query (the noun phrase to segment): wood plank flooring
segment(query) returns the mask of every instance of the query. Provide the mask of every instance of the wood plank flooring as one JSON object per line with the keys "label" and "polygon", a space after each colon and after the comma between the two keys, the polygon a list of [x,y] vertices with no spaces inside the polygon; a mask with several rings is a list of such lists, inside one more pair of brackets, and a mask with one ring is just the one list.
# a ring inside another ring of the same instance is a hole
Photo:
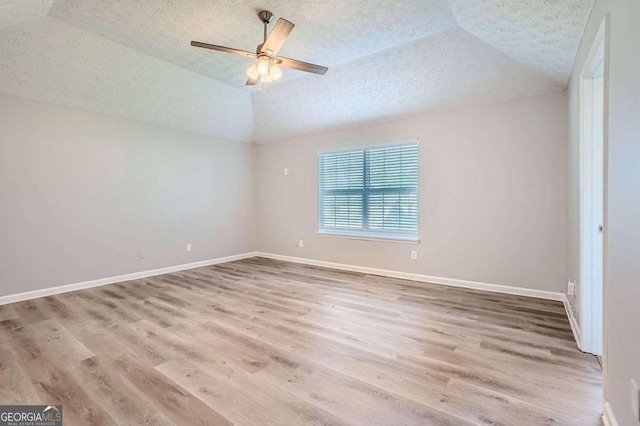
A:
{"label": "wood plank flooring", "polygon": [[0,306],[0,404],[63,404],[66,425],[143,424],[214,425],[347,425],[599,425],[602,389],[600,367],[595,357],[578,352],[562,304],[557,302],[460,289],[282,262],[260,258],[250,259]]}

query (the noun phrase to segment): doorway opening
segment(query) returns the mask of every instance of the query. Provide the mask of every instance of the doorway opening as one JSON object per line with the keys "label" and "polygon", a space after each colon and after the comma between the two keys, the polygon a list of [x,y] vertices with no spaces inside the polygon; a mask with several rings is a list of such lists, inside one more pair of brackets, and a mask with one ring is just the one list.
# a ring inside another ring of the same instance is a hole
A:
{"label": "doorway opening", "polygon": [[580,147],[580,277],[579,296],[581,316],[581,336],[582,350],[599,356],[603,356],[603,306],[604,293],[603,289],[604,273],[604,227],[605,161],[605,27],[604,21],[595,39],[580,76],[580,102],[581,118]]}

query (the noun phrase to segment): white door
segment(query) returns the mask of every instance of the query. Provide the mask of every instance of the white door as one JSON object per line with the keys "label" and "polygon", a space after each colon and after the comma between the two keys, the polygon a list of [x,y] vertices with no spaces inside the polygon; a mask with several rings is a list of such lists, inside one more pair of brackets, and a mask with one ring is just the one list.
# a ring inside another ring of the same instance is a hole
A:
{"label": "white door", "polygon": [[592,273],[592,298],[592,320],[591,353],[602,356],[603,350],[603,259],[604,189],[604,79],[601,73],[592,80],[593,88],[593,112],[592,175],[592,234],[592,259],[591,263]]}
{"label": "white door", "polygon": [[581,73],[580,89],[581,105],[580,163],[580,282],[579,290],[582,350],[597,355],[603,355],[603,306],[604,232],[604,208],[605,176],[604,172],[605,156],[605,92],[604,53],[604,35],[602,27]]}

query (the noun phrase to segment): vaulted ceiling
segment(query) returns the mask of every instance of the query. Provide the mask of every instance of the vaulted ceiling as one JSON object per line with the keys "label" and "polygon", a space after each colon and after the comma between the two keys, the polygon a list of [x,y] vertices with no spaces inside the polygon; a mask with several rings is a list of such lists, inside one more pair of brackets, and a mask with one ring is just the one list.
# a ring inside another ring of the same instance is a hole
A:
{"label": "vaulted ceiling", "polygon": [[[340,0],[251,0],[229,1],[201,0],[0,0],[0,92],[107,113],[238,141],[267,142],[332,128],[481,104],[565,89],[593,0],[365,0],[345,2]],[[196,40],[253,51],[261,39],[262,28],[256,12],[265,8],[297,24],[281,51],[281,55],[331,67],[324,77],[285,69],[285,78],[261,92],[244,86],[249,59],[191,47],[188,42]]]}

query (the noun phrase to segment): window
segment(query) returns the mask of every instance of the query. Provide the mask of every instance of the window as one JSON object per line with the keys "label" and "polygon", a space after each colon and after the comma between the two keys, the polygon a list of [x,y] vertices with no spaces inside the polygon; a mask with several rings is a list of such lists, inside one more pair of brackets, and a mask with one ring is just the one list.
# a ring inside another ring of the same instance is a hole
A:
{"label": "window", "polygon": [[418,141],[415,142],[324,153],[319,154],[319,233],[325,235],[383,238],[418,242]]}

